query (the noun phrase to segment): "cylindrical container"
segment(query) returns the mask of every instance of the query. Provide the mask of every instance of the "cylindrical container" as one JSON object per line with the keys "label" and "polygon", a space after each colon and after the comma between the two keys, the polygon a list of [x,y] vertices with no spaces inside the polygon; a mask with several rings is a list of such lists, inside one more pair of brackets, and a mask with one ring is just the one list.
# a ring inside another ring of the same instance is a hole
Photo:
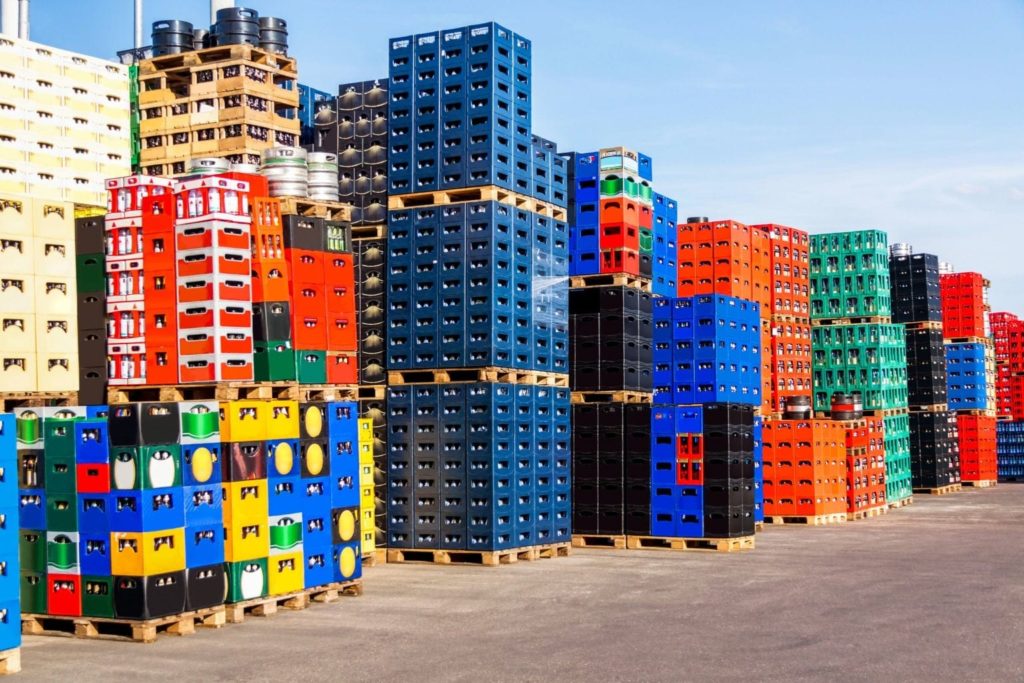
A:
{"label": "cylindrical container", "polygon": [[286,54],[288,46],[288,36],[287,23],[285,20],[275,17],[259,17],[260,37],[260,47],[265,50],[278,54]]}
{"label": "cylindrical container", "polygon": [[252,9],[236,7],[231,7],[218,10],[216,15],[217,19],[212,29],[216,37],[218,45],[228,45],[245,44],[257,46],[260,44],[260,27],[258,13]]}
{"label": "cylindrical container", "polygon": [[191,51],[194,47],[193,25],[189,22],[178,20],[162,20],[152,23],[152,40],[154,57]]}
{"label": "cylindrical container", "polygon": [[193,49],[199,50],[210,47],[209,38],[209,30],[200,28],[193,29]]}
{"label": "cylindrical container", "polygon": [[951,263],[947,262],[939,262],[939,274],[953,274],[955,271],[954,267]]}
{"label": "cylindrical container", "polygon": [[908,243],[893,243],[890,247],[890,255],[893,257],[912,256],[912,246]]}
{"label": "cylindrical container", "polygon": [[863,416],[864,407],[863,406],[863,397],[861,392],[852,392],[851,394],[853,401],[853,410],[857,415],[857,419]]}
{"label": "cylindrical container", "polygon": [[784,409],[783,414],[784,419],[789,420],[805,420],[811,418],[811,402],[810,397],[804,396],[791,396],[783,398],[783,405]]}
{"label": "cylindrical container", "polygon": [[307,165],[307,152],[303,148],[278,146],[263,151],[260,173],[268,179],[269,190],[271,197],[307,197],[309,189],[308,183],[309,177]]}
{"label": "cylindrical container", "polygon": [[858,419],[863,416],[863,411],[857,411],[856,406],[856,400],[853,394],[841,392],[833,392],[831,399],[831,416],[833,420],[849,420]]}
{"label": "cylindrical container", "polygon": [[237,173],[241,173],[257,175],[260,173],[260,167],[258,164],[240,163],[231,164],[231,171]]}
{"label": "cylindrical container", "polygon": [[708,216],[695,216],[693,217],[688,217],[686,221],[687,224],[704,223],[708,222]]}
{"label": "cylindrical container", "polygon": [[308,189],[310,198],[326,201],[337,201],[339,195],[337,154],[318,152],[310,152],[307,157],[308,173]]}
{"label": "cylindrical container", "polygon": [[207,157],[208,158],[195,158],[190,160],[189,171],[189,175],[211,175],[225,173],[231,171],[231,165],[227,159]]}

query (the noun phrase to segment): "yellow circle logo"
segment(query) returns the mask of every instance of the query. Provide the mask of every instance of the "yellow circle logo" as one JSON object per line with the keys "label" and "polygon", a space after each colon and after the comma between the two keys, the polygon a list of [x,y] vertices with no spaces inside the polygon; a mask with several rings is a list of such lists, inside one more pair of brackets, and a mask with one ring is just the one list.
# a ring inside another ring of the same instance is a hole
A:
{"label": "yellow circle logo", "polygon": [[347,578],[354,575],[356,567],[357,557],[355,551],[350,547],[345,547],[340,553],[338,561],[340,572],[343,577]]}
{"label": "yellow circle logo", "polygon": [[305,453],[305,460],[307,472],[312,476],[316,476],[320,475],[324,468],[324,463],[325,457],[324,452],[320,444],[314,443],[308,446]]}
{"label": "yellow circle logo", "polygon": [[320,437],[323,427],[323,416],[321,410],[317,407],[310,406],[306,411],[304,415],[304,423],[307,434],[312,438]]}
{"label": "yellow circle logo", "polygon": [[207,447],[199,447],[193,452],[191,460],[191,471],[193,479],[200,483],[207,483],[211,478],[213,473],[214,459],[213,453]]}
{"label": "yellow circle logo", "polygon": [[282,442],[276,445],[273,456],[275,468],[278,475],[286,475],[290,473],[294,466],[294,454],[291,445],[286,442]]}
{"label": "yellow circle logo", "polygon": [[343,510],[338,515],[336,523],[339,537],[345,542],[352,540],[355,533],[357,519],[351,510]]}

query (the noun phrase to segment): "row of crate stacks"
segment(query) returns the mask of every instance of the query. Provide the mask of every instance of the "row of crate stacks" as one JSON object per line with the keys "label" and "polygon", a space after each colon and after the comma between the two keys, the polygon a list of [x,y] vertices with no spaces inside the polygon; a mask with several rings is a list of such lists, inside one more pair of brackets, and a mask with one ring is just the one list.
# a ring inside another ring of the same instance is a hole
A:
{"label": "row of crate stacks", "polygon": [[20,408],[2,424],[17,460],[20,531],[13,534],[22,564],[10,582],[21,590],[21,611],[28,616],[84,616],[144,620],[191,612],[360,579],[363,538],[372,545],[373,523],[372,463],[369,422],[357,419],[355,402],[300,403],[284,399],[138,403],[90,407]]}

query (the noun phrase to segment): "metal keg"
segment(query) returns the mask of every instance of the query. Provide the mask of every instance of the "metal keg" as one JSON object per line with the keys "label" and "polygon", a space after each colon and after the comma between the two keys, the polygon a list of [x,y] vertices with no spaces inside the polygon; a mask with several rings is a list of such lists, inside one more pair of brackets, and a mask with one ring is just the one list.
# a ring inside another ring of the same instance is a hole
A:
{"label": "metal keg", "polygon": [[201,28],[197,28],[193,30],[193,50],[199,50],[210,47],[209,30]]}
{"label": "metal keg", "polygon": [[214,175],[229,172],[232,166],[226,158],[217,158],[207,157],[205,158],[195,158],[190,160],[188,173],[191,175]]}
{"label": "metal keg", "polygon": [[268,179],[269,190],[271,197],[300,197],[304,198],[308,196],[308,184],[307,151],[299,147],[278,146],[263,151],[260,173]]}
{"label": "metal keg", "polygon": [[833,392],[831,399],[831,416],[833,420],[851,420],[858,419],[863,416],[863,411],[857,412],[855,398],[852,393],[838,392]]}
{"label": "metal keg", "polygon": [[258,13],[252,9],[236,7],[229,7],[218,10],[216,14],[216,21],[212,28],[218,45],[228,45],[245,44],[259,46],[260,42],[260,27]]}
{"label": "metal keg", "polygon": [[789,420],[803,420],[811,418],[811,401],[809,397],[805,396],[791,396],[783,398],[783,418]]}
{"label": "metal keg", "polygon": [[939,274],[951,274],[955,272],[954,266],[948,262],[940,262],[938,268]]}
{"label": "metal keg", "polygon": [[231,164],[231,171],[237,173],[259,175],[260,173],[260,167],[258,164],[240,163]]}
{"label": "metal keg", "polygon": [[285,20],[275,17],[260,17],[258,21],[260,30],[260,48],[276,54],[287,54],[288,44],[288,36],[287,23]]}
{"label": "metal keg", "polygon": [[327,201],[337,201],[339,194],[337,154],[322,152],[310,152],[307,157],[309,198]]}
{"label": "metal keg", "polygon": [[153,56],[160,56],[185,52],[193,50],[193,26],[190,22],[178,20],[161,20],[152,23],[152,30]]}
{"label": "metal keg", "polygon": [[890,247],[890,256],[895,257],[912,256],[912,246],[908,243],[893,243]]}

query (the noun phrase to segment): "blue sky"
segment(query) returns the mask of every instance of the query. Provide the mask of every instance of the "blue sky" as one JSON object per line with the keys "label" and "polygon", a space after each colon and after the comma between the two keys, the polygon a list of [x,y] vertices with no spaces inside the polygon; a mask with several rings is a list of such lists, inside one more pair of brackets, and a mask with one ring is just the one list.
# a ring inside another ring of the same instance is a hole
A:
{"label": "blue sky", "polygon": [[[815,232],[862,228],[886,229],[892,241],[910,241],[918,252],[937,253],[961,270],[979,270],[993,280],[993,306],[1024,313],[1022,254],[1024,246],[1024,0],[821,0],[647,1],[521,0],[490,4],[479,0],[377,0],[367,3],[333,0],[253,0],[239,3],[287,20],[302,82],[331,91],[338,83],[387,75],[387,38],[494,19],[533,40],[534,48],[534,131],[572,151],[624,144],[654,156],[655,189],[680,200],[680,214],[788,224]],[[36,40],[102,57],[131,44],[132,0],[32,0],[32,37]],[[199,24],[208,20],[208,2],[201,0],[146,0],[146,28],[155,19],[180,18]]]}

